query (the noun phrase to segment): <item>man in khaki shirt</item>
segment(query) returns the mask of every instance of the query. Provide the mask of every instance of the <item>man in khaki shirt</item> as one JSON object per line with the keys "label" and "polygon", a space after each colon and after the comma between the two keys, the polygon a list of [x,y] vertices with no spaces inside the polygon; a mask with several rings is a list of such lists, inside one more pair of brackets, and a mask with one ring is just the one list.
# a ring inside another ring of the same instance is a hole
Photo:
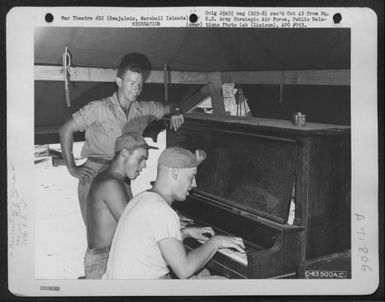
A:
{"label": "man in khaki shirt", "polygon": [[[156,102],[138,102],[137,98],[141,92],[143,83],[143,79],[142,72],[139,66],[135,64],[128,64],[123,59],[117,71],[116,81],[118,88],[117,92],[110,97],[89,103],[78,111],[74,113],[72,118],[62,125],[59,132],[63,156],[70,174],[79,179],[78,194],[82,216],[85,224],[87,224],[87,195],[93,178],[100,172],[106,168],[114,156],[114,150],[115,140],[121,135],[128,132],[135,132],[142,134],[144,130],[150,122],[160,119],[167,114],[171,114],[170,124],[170,128],[177,130],[184,122],[183,116],[178,108],[171,104],[166,105]],[[79,131],[85,131],[85,137],[86,141],[81,153],[82,157],[88,158],[85,164],[76,167],[72,153],[73,143],[73,134]]]}

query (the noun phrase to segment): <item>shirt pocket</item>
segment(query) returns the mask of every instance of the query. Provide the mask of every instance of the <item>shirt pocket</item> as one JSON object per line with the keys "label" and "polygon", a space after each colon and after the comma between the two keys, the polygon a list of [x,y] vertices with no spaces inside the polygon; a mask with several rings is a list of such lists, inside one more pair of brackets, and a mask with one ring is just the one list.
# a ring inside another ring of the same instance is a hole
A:
{"label": "shirt pocket", "polygon": [[133,119],[132,119],[125,124],[122,130],[122,133],[126,134],[127,133],[132,133],[132,132],[141,134],[142,136],[143,132],[148,125],[148,119],[147,121],[146,117],[137,117]]}
{"label": "shirt pocket", "polygon": [[104,133],[103,134],[111,138],[116,138],[122,135],[122,132],[123,124],[118,123],[108,120],[101,124],[101,127],[100,131]]}

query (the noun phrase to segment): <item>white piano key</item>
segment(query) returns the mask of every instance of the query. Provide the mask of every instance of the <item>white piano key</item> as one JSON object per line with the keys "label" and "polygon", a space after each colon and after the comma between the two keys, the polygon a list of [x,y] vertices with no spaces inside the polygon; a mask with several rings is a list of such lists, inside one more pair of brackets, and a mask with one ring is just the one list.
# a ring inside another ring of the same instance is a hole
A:
{"label": "white piano key", "polygon": [[218,252],[223,254],[236,261],[246,266],[248,265],[247,257],[246,253],[236,252],[229,249],[219,249]]}
{"label": "white piano key", "polygon": [[[219,252],[235,261],[236,261],[246,266],[248,265],[247,257],[246,253],[243,253],[224,248],[225,249],[219,249],[218,252]],[[184,216],[181,214],[177,212],[178,215],[180,219],[181,225],[184,223],[188,222],[189,223],[193,223],[193,220]],[[196,240],[202,244],[205,242],[202,240]]]}
{"label": "white piano key", "polygon": [[[243,253],[226,248],[222,248],[217,251],[228,257],[246,266],[248,265],[247,257],[246,253]],[[202,244],[205,242],[201,240],[200,240],[196,240]]]}

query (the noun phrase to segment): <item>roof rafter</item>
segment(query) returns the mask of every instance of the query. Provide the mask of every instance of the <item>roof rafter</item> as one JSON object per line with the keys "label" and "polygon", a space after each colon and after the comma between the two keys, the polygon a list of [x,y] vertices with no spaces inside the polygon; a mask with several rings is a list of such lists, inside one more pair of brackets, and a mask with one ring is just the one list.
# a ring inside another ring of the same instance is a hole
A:
{"label": "roof rafter", "polygon": [[[283,79],[283,85],[320,85],[343,86],[350,86],[350,69],[332,69],[328,70],[314,70],[280,71],[243,71],[221,72],[222,83],[278,85],[281,84]],[[85,82],[114,82],[116,77],[116,69],[87,68],[85,67],[75,67],[71,69],[71,76],[70,80],[74,82],[78,81]],[[169,84],[207,84],[210,80],[210,76],[211,72],[200,72],[170,71]],[[60,66],[49,66],[35,65],[35,80],[40,81],[63,81],[63,68]],[[152,70],[144,83],[154,83],[161,84],[164,82],[163,71],[159,70]]]}

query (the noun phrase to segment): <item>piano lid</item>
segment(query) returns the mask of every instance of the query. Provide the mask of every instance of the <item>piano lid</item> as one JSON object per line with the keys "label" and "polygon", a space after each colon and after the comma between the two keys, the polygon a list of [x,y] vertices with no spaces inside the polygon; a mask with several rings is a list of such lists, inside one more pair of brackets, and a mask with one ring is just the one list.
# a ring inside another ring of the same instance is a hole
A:
{"label": "piano lid", "polygon": [[290,195],[294,178],[297,149],[297,145],[295,140],[256,135],[249,132],[233,132],[228,128],[222,130],[218,129],[202,128],[202,124],[199,120],[198,123],[187,122],[181,129],[174,133],[168,132],[168,146],[175,145],[183,147],[193,151],[198,148],[206,151],[207,155],[206,160],[198,167],[197,183],[198,187],[195,191],[195,195],[200,195],[213,201],[243,210],[259,216],[265,217],[284,224],[287,220],[290,204]]}

